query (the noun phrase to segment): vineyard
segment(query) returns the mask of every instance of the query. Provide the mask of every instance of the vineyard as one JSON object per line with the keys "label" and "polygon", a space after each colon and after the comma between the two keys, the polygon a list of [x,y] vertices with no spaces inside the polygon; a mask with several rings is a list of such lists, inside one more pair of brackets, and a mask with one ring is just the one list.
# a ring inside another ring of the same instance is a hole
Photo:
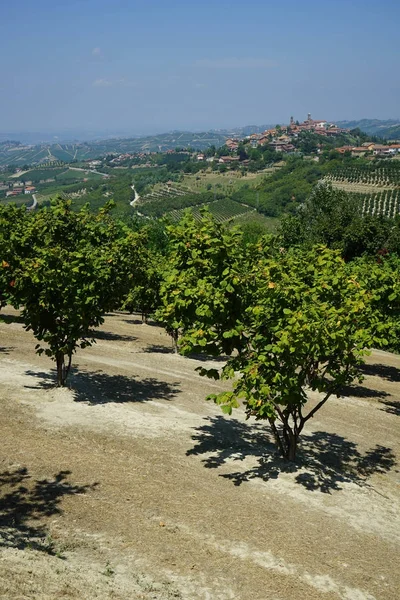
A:
{"label": "vineyard", "polygon": [[169,199],[173,197],[187,196],[189,194],[197,194],[192,189],[187,186],[177,183],[172,184],[163,184],[157,188],[153,188],[151,192],[142,197],[143,201],[147,201]]}
{"label": "vineyard", "polygon": [[362,205],[362,215],[379,216],[384,216],[390,218],[394,218],[400,214],[400,161],[381,161],[364,165],[352,166],[342,166],[338,167],[331,173],[324,177],[323,181],[332,185],[334,188],[341,189],[349,193]]}
{"label": "vineyard", "polygon": [[256,211],[255,209],[237,201],[230,199],[220,192],[208,191],[195,191],[183,184],[169,182],[169,183],[154,187],[151,192],[141,197],[139,209],[142,214],[151,217],[161,217],[165,215],[171,218],[174,222],[179,221],[186,209],[190,208],[196,220],[200,220],[201,216],[201,207],[207,207],[218,222],[223,222],[235,217]]}
{"label": "vineyard", "polygon": [[151,192],[141,197],[139,206],[140,212],[146,216],[159,218],[168,213],[191,207],[208,203],[215,199],[213,194],[210,192],[199,193],[194,191],[187,187],[176,184],[165,184],[153,188]]}
{"label": "vineyard", "polygon": [[400,161],[392,160],[394,161],[381,161],[364,165],[352,166],[342,166],[338,167],[330,174],[326,176],[325,180],[335,184],[352,184],[356,186],[363,185],[371,186],[381,188],[394,189],[400,187]]}
{"label": "vineyard", "polygon": [[[228,198],[217,200],[208,204],[202,205],[207,207],[217,222],[221,223],[233,218],[255,212],[256,210],[243,204],[237,202]],[[178,210],[174,210],[166,214],[174,221],[179,221],[182,217],[186,209],[182,209]],[[190,208],[191,212],[198,223],[201,219],[201,206],[195,206]]]}
{"label": "vineyard", "polygon": [[58,160],[54,160],[56,161],[46,161],[46,165],[35,165],[29,170],[32,171],[51,170],[51,169],[63,167],[64,171],[67,166],[64,161]]}
{"label": "vineyard", "polygon": [[22,175],[18,177],[19,181],[24,181],[22,182],[31,181],[34,183],[38,183],[42,181],[51,180],[55,180],[60,175],[66,171],[65,166],[60,165],[60,167],[53,166],[51,167],[45,167],[39,168],[35,168],[27,171]]}
{"label": "vineyard", "polygon": [[394,190],[386,190],[372,194],[357,194],[361,201],[362,205],[362,215],[379,216],[381,215],[390,218],[394,218],[400,214],[400,189]]}

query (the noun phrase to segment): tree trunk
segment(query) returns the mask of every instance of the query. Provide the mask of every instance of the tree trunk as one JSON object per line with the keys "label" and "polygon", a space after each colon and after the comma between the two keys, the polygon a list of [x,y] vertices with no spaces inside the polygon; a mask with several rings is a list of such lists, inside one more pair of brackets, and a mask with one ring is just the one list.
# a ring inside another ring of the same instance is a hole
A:
{"label": "tree trunk", "polygon": [[298,437],[296,434],[286,422],[284,428],[285,433],[286,433],[285,437],[286,441],[285,458],[290,461],[295,461],[296,455]]}
{"label": "tree trunk", "polygon": [[179,334],[177,330],[174,330],[171,334],[172,339],[173,343],[174,352],[177,354],[178,352],[178,342]]}
{"label": "tree trunk", "polygon": [[274,419],[269,418],[269,421],[275,440],[276,445],[278,450],[282,457],[289,461],[293,462],[296,458],[297,444],[299,436],[293,431],[287,422],[283,424],[283,428],[281,432],[277,429]]}
{"label": "tree trunk", "polygon": [[291,462],[295,461],[296,457],[297,445],[297,439],[295,435],[293,435],[290,440],[289,446],[287,449],[287,454],[286,456],[287,460],[291,461]]}
{"label": "tree trunk", "polygon": [[63,387],[65,386],[66,374],[64,355],[62,352],[58,352],[56,356],[57,372],[57,386],[59,387]]}
{"label": "tree trunk", "polygon": [[271,418],[268,418],[273,433],[278,452],[283,456],[285,455],[285,450],[283,442],[280,436],[276,426],[275,424],[275,420]]}

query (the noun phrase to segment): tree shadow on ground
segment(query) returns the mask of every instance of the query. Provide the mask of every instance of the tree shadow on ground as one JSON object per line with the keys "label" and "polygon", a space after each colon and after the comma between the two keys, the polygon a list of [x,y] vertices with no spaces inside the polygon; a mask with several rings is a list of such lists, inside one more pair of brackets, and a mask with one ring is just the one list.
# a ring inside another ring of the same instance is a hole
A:
{"label": "tree shadow on ground", "polygon": [[140,313],[133,313],[132,315],[127,312],[121,311],[115,311],[111,313],[107,313],[106,317],[109,318],[119,318],[125,323],[135,325],[139,325],[143,323]]}
{"label": "tree shadow on ground", "polygon": [[208,354],[194,353],[193,353],[186,355],[187,356],[185,357],[202,362],[207,362],[224,363],[230,358],[226,355],[216,356]]}
{"label": "tree shadow on ground", "polygon": [[384,473],[392,469],[396,463],[396,458],[390,448],[378,445],[363,454],[357,449],[357,444],[337,434],[320,431],[302,436],[296,462],[291,463],[278,456],[271,437],[265,427],[257,423],[250,425],[234,419],[227,419],[221,416],[206,417],[206,423],[198,428],[192,438],[196,443],[194,447],[187,451],[187,455],[206,455],[202,462],[206,468],[218,468],[224,465],[254,459],[257,463],[249,469],[246,464],[243,469],[235,472],[221,474],[221,477],[231,480],[237,486],[254,479],[265,481],[278,478],[281,473],[297,473],[294,481],[310,491],[318,491],[326,493],[342,489],[342,484],[351,482],[365,486],[369,477],[375,473]]}
{"label": "tree shadow on ground", "polygon": [[[111,403],[137,403],[160,399],[165,400],[172,400],[180,391],[178,382],[169,383],[153,378],[140,379],[121,375],[110,375],[102,371],[79,371],[73,369],[70,376],[69,385],[73,391],[75,402],[85,402],[91,405],[95,405]],[[49,373],[30,371],[26,371],[26,374],[39,378],[38,386],[31,386],[35,389],[41,388],[45,389],[54,387],[56,380],[56,373],[54,369]]]}
{"label": "tree shadow on ground", "polygon": [[400,382],[400,369],[396,368],[397,367],[381,364],[365,364],[360,367],[360,369],[364,375],[375,376],[394,382]]}
{"label": "tree shadow on ground", "polygon": [[118,334],[107,331],[99,330],[94,330],[90,332],[90,337],[96,340],[117,341],[136,341],[138,338],[134,336],[122,334]]}
{"label": "tree shadow on ground", "polygon": [[156,353],[169,354],[173,354],[174,352],[174,348],[162,345],[152,344],[151,344],[146,347],[143,350],[144,353]]}
{"label": "tree shadow on ground", "polygon": [[9,354],[10,351],[14,349],[14,347],[0,347],[0,353],[5,354]]}
{"label": "tree shadow on ground", "polygon": [[384,408],[380,409],[388,413],[398,416],[400,416],[400,401],[392,400],[384,400],[383,399],[382,404],[384,404]]}
{"label": "tree shadow on ground", "polygon": [[126,319],[122,319],[122,322],[127,324],[134,325],[140,325],[144,324],[144,320],[143,322],[141,318],[130,318]]}
{"label": "tree shadow on ground", "polygon": [[135,325],[146,325],[154,327],[162,327],[160,324],[153,320],[154,319],[149,318],[146,320],[142,319],[141,317],[137,318],[138,317],[131,317],[133,318],[128,318],[122,319],[123,322],[128,324]]}
{"label": "tree shadow on ground", "polygon": [[342,386],[339,391],[340,396],[348,396],[362,398],[374,398],[379,399],[391,396],[391,394],[382,390],[378,390],[367,387],[363,385],[352,384],[350,385]]}
{"label": "tree shadow on ground", "polygon": [[96,488],[98,483],[87,485],[75,485],[68,480],[71,471],[60,471],[52,479],[33,480],[26,467],[0,472],[0,547],[9,547],[21,549],[30,548],[54,555],[58,552],[47,532],[46,524],[42,521],[47,517],[63,514],[60,505],[63,497],[85,493]]}
{"label": "tree shadow on ground", "polygon": [[7,323],[5,324],[18,323],[23,324],[24,322],[23,318],[19,315],[7,314],[1,313],[0,316],[0,322]]}
{"label": "tree shadow on ground", "polygon": [[[341,395],[347,396],[371,398],[379,399],[384,406],[381,410],[397,416],[400,416],[400,401],[387,399],[393,395],[383,390],[372,389],[359,385],[349,385],[351,386],[346,386],[341,389]],[[366,364],[361,367],[361,369],[364,375],[370,376],[374,376],[393,382],[400,382],[400,370],[392,366],[381,364]]]}

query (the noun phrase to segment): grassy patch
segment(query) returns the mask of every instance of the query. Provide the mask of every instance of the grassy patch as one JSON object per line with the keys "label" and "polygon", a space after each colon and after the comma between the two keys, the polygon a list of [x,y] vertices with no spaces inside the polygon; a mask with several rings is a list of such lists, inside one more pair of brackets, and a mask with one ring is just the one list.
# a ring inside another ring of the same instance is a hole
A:
{"label": "grassy patch", "polygon": [[33,200],[31,195],[26,194],[21,194],[21,195],[5,197],[0,199],[0,203],[4,205],[14,204],[19,207],[24,205],[28,205],[32,204]]}

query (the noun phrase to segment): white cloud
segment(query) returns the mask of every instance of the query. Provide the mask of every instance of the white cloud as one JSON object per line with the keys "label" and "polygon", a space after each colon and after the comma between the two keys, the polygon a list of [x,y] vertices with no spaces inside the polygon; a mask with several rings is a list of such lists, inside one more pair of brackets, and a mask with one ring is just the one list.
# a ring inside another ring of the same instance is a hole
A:
{"label": "white cloud", "polygon": [[96,57],[100,57],[102,56],[102,52],[100,48],[98,47],[94,47],[92,51],[92,55]]}
{"label": "white cloud", "polygon": [[216,69],[240,69],[271,68],[277,66],[276,62],[270,59],[260,58],[236,58],[231,58],[202,59],[196,61],[195,66]]}
{"label": "white cloud", "polygon": [[137,85],[137,83],[124,77],[117,79],[114,83],[115,85],[119,85],[125,87],[136,87]]}
{"label": "white cloud", "polygon": [[109,87],[113,86],[128,87],[137,87],[137,83],[126,78],[122,76],[122,78],[115,79],[109,80],[111,79],[100,78],[93,81],[92,85],[96,87]]}
{"label": "white cloud", "polygon": [[92,85],[96,87],[108,87],[113,85],[111,81],[104,79],[98,79],[94,81]]}

